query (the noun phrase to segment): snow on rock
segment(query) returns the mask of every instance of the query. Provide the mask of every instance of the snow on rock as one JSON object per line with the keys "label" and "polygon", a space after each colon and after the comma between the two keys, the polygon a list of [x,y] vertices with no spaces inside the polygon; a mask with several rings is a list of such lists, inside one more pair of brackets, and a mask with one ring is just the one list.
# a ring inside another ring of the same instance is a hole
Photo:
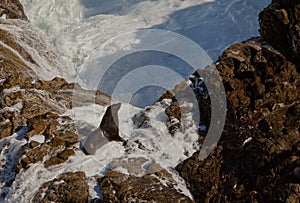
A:
{"label": "snow on rock", "polygon": [[272,3],[259,14],[259,23],[261,28],[260,32],[263,38],[267,40],[271,45],[299,66],[300,54],[300,40],[299,35],[295,34],[299,32],[299,22],[298,13],[299,1],[295,0],[280,1],[272,1]]}
{"label": "snow on rock", "polygon": [[19,57],[21,57],[28,66],[42,79],[51,79],[58,76],[67,78],[67,75],[64,75],[62,69],[61,70],[63,63],[58,57],[56,49],[46,39],[44,34],[40,31],[32,26],[29,22],[16,19],[12,20],[6,20],[5,23],[0,23],[0,32],[4,35],[10,35],[10,41],[4,40],[2,36],[1,43],[9,48],[13,50],[17,53],[20,52]]}

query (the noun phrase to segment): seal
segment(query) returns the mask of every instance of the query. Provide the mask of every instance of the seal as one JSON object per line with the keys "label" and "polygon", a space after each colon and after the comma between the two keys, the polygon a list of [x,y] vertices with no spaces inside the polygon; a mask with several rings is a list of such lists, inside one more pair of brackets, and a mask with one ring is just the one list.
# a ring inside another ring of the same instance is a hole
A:
{"label": "seal", "polygon": [[89,135],[89,136],[82,140],[81,144],[81,148],[84,152],[85,154],[90,155],[94,155],[99,148],[100,148],[107,143],[113,141],[125,142],[125,140],[119,136],[119,129],[118,112],[121,106],[121,102],[116,104],[112,104],[112,105],[108,107],[98,128]]}
{"label": "seal", "polygon": [[124,139],[119,136],[119,125],[118,112],[121,106],[121,103],[116,103],[118,104],[114,104],[108,107],[105,113],[101,123],[100,125],[100,129],[101,129],[104,135],[108,140],[109,141],[117,141],[124,142]]}

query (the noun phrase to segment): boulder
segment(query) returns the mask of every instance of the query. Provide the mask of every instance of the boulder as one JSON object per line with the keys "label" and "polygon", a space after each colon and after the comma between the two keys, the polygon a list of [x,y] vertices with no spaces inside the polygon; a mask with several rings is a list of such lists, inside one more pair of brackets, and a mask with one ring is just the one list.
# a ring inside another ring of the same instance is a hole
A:
{"label": "boulder", "polygon": [[[161,171],[155,174],[142,176],[142,177],[129,176],[115,171],[108,171],[104,177],[99,179],[100,184],[104,202],[154,202],[192,202],[192,200],[175,189],[172,180],[171,175],[165,171]],[[165,180],[166,185],[161,182],[161,180]]]}
{"label": "boulder", "polygon": [[52,180],[43,184],[39,190],[39,192],[35,196],[32,202],[48,203],[52,202],[61,203],[69,202],[78,203],[85,203],[88,201],[89,193],[88,181],[86,176],[84,172],[77,172],[73,173],[70,172],[63,174],[59,177]]}
{"label": "boulder", "polygon": [[200,202],[288,202],[300,197],[300,191],[294,188],[299,187],[300,182],[295,180],[295,168],[299,166],[300,124],[299,120],[300,96],[300,77],[295,65],[278,52],[261,43],[263,39],[255,38],[248,41],[233,45],[223,52],[216,64],[217,68],[223,80],[226,92],[228,107],[226,124],[217,148],[204,160],[200,161],[198,152],[182,163],[177,166],[177,170],[186,181],[192,194]]}
{"label": "boulder", "polygon": [[260,30],[261,36],[265,39],[276,49],[285,55],[289,59],[295,62],[298,67],[298,72],[300,69],[300,8],[300,0],[287,0],[283,1],[279,0],[273,0],[271,4],[259,14],[259,18]]}

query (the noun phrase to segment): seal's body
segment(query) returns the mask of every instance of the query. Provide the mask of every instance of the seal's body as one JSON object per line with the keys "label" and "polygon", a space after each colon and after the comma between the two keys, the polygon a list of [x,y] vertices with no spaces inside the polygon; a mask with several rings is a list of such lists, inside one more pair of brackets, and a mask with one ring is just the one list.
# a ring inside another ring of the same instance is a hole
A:
{"label": "seal's body", "polygon": [[125,140],[119,136],[119,125],[118,112],[121,106],[121,103],[117,103],[119,104],[114,104],[108,107],[107,109],[100,125],[100,129],[101,129],[104,135],[108,140],[109,141],[119,141],[123,142]]}
{"label": "seal's body", "polygon": [[111,141],[117,141],[124,142],[124,139],[119,136],[118,117],[118,112],[121,106],[121,103],[117,103],[119,104],[114,104],[108,107],[104,115],[99,127],[85,139],[82,142],[82,150],[87,154],[94,155],[98,149],[107,143]]}

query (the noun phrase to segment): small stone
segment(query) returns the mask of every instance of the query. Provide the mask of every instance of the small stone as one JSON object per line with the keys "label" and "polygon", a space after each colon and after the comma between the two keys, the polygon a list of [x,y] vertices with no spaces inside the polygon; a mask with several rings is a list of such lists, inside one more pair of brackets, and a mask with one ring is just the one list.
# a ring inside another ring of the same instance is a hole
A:
{"label": "small stone", "polygon": [[300,179],[300,167],[296,167],[293,172],[294,176],[298,179]]}
{"label": "small stone", "polygon": [[63,152],[58,154],[58,157],[64,160],[67,160],[69,156],[72,156],[76,153],[71,149],[67,149],[63,151]]}
{"label": "small stone", "polygon": [[66,162],[64,160],[58,157],[53,157],[49,159],[50,160],[45,161],[44,166],[47,168],[51,166],[57,165]]}
{"label": "small stone", "polygon": [[0,124],[0,130],[1,128],[0,135],[0,139],[4,138],[5,137],[11,136],[12,134],[12,127],[13,129],[11,122],[8,120],[5,121]]}
{"label": "small stone", "polygon": [[30,147],[33,148],[34,148],[40,145],[40,143],[36,141],[31,141],[30,143]]}

